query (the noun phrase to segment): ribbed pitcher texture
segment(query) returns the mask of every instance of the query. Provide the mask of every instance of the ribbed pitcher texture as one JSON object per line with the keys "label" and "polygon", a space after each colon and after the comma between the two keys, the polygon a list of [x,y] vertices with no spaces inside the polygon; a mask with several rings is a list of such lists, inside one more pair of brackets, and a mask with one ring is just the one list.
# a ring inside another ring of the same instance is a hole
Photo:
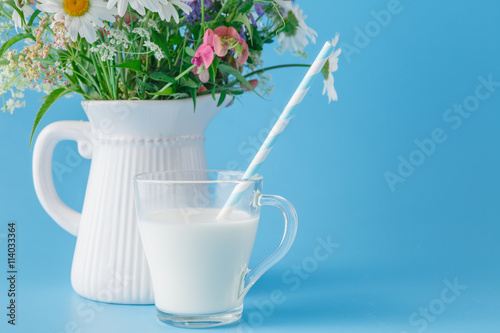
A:
{"label": "ribbed pitcher texture", "polygon": [[[192,100],[162,101],[86,101],[82,103],[90,122],[61,121],[47,126],[40,134],[35,145],[33,161],[33,173],[36,192],[42,205],[51,217],[64,228],[78,237],[72,266],[71,279],[74,290],[83,297],[104,302],[132,304],[152,304],[154,300],[150,276],[139,233],[133,198],[133,176],[140,173],[170,170],[207,169],[204,145],[204,134],[207,126],[220,109],[210,95],[198,99],[195,113]],[[83,209],[81,214],[68,207],[58,198],[53,185],[51,166],[52,152],[58,141],[77,140],[80,154],[92,160]]]}

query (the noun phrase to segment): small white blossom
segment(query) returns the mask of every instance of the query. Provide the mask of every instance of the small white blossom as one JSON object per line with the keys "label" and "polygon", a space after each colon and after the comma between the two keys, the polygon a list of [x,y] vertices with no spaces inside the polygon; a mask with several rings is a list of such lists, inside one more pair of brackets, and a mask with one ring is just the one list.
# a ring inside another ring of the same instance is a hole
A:
{"label": "small white blossom", "polygon": [[148,28],[151,28],[156,31],[159,31],[159,28],[157,22],[153,20],[148,19],[148,21],[145,17],[138,20],[138,23],[143,24],[145,23]]}
{"label": "small white blossom", "polygon": [[124,49],[128,49],[132,43],[128,38],[124,31],[116,30],[112,30],[109,35],[109,40],[110,44],[118,46],[123,46]]}
{"label": "small white blossom", "polygon": [[12,114],[15,109],[21,108],[26,106],[25,100],[23,100],[24,96],[25,95],[21,92],[17,92],[17,94],[14,90],[10,90],[11,96],[12,97],[7,100],[6,100],[2,109],[3,112],[8,112]]}
{"label": "small white blossom", "polygon": [[260,80],[259,85],[259,91],[260,91],[262,95],[267,97],[271,96],[274,90],[275,86],[272,82],[272,76],[269,74],[260,73],[259,76]]}
{"label": "small white blossom", "polygon": [[139,28],[133,28],[135,29],[131,32],[137,34],[141,37],[146,38],[150,38],[150,34],[146,29],[138,27]]}
{"label": "small white blossom", "polygon": [[299,5],[292,5],[287,12],[287,16],[297,23],[294,27],[294,31],[290,32],[281,32],[278,36],[279,49],[278,47],[277,52],[281,54],[285,51],[289,51],[298,54],[303,54],[305,47],[309,44],[309,40],[315,45],[317,33],[311,28],[306,25],[305,20],[307,17],[299,7]]}
{"label": "small white blossom", "polygon": [[150,50],[150,52],[153,52],[155,56],[155,58],[159,61],[163,59],[165,57],[159,46],[153,42],[149,41],[151,40],[146,40],[148,41],[144,42],[144,46]]}
{"label": "small white blossom", "polygon": [[[326,93],[329,99],[329,104],[332,101],[337,101],[338,99],[337,93],[334,86],[334,81],[333,72],[338,71],[338,57],[341,53],[341,49],[336,49],[333,53],[329,58],[323,69],[323,75],[325,76],[323,94],[324,96]],[[336,34],[335,38],[334,38],[331,43],[334,48],[338,42],[339,34]]]}
{"label": "small white blossom", "polygon": [[23,28],[26,20],[29,17],[34,13],[34,10],[29,3],[30,2],[24,2],[24,4],[22,0],[16,0],[15,3],[17,8],[21,10],[23,12],[24,20],[21,17],[19,13],[15,10],[12,13],[12,19],[14,22],[16,30],[16,32],[18,28]]}
{"label": "small white blossom", "polygon": [[292,2],[289,0],[274,0],[277,4],[287,10],[290,10],[292,7]]}
{"label": "small white blossom", "polygon": [[91,52],[98,53],[100,57],[101,61],[113,60],[117,54],[118,53],[116,48],[112,45],[102,44],[95,46],[90,49]]}

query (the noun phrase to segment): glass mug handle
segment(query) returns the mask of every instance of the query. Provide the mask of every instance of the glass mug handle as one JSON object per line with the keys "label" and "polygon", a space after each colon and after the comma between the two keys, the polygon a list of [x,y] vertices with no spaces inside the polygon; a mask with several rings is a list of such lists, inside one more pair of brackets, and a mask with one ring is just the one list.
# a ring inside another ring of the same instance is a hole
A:
{"label": "glass mug handle", "polygon": [[259,263],[255,268],[247,270],[243,280],[244,286],[240,298],[244,297],[249,290],[260,277],[268,270],[283,258],[289,250],[294,241],[296,235],[298,220],[296,212],[294,208],[289,201],[281,197],[273,195],[264,195],[258,192],[255,199],[256,204],[260,206],[269,206],[278,208],[283,214],[285,222],[285,227],[283,236],[281,242],[274,252],[272,253]]}

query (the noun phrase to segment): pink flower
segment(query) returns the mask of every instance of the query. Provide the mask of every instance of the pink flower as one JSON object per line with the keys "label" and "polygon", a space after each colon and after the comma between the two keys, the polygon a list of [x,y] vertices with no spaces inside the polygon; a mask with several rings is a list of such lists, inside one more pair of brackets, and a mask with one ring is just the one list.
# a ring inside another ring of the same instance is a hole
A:
{"label": "pink flower", "polygon": [[213,49],[210,45],[206,44],[202,44],[198,49],[195,54],[195,57],[190,61],[198,67],[202,67],[201,66],[203,63],[207,69],[212,63],[214,59],[214,53]]}
{"label": "pink flower", "polygon": [[[192,72],[199,76],[199,77],[202,82],[208,82],[209,78],[209,74],[208,70],[214,59],[214,52],[219,57],[226,57],[230,50],[234,50],[232,54],[239,64],[243,65],[247,62],[249,55],[249,50],[248,45],[244,39],[239,35],[236,29],[232,27],[221,26],[213,30],[208,28],[206,31],[203,38],[203,43],[197,50],[191,62],[198,68]],[[228,59],[230,63],[234,62],[230,59]],[[238,65],[235,62],[233,67]]]}
{"label": "pink flower", "polygon": [[208,69],[203,69],[198,75],[199,78],[201,82],[205,83],[209,81],[210,77]]}
{"label": "pink flower", "polygon": [[200,81],[204,83],[208,82],[210,78],[210,74],[208,69],[205,67],[203,63],[201,63],[203,64],[199,67],[193,69],[192,72],[199,77]]}
{"label": "pink flower", "polygon": [[197,93],[207,92],[205,91],[209,90],[204,86],[203,85],[199,87],[197,91]]}
{"label": "pink flower", "polygon": [[213,32],[216,37],[213,38],[214,52],[220,57],[225,57],[230,49],[237,45],[236,44],[240,42],[241,38],[236,29],[229,27],[221,26],[216,28]]}
{"label": "pink flower", "polygon": [[245,40],[241,37],[235,28],[231,27],[220,26],[213,31],[214,37],[212,37],[214,49],[215,53],[220,57],[225,57],[230,49],[234,50],[234,56],[237,60],[239,64],[243,65],[247,62],[249,55],[249,50],[248,45]]}
{"label": "pink flower", "polygon": [[[258,86],[258,82],[260,82],[256,79],[253,79],[248,81],[249,83],[254,89]],[[246,91],[251,91],[246,85],[242,85],[243,90]]]}
{"label": "pink flower", "polygon": [[214,35],[214,31],[212,29],[208,28],[204,34],[203,43],[209,45],[213,47],[213,40],[216,35]]}
{"label": "pink flower", "polygon": [[249,55],[249,50],[248,45],[244,39],[241,39],[239,43],[241,43],[235,47],[235,57],[236,57],[239,64],[243,65],[247,62]]}
{"label": "pink flower", "polygon": [[111,32],[103,29],[104,28],[99,28],[99,31],[101,35],[101,36],[105,37],[103,36],[108,36],[110,33]]}
{"label": "pink flower", "polygon": [[[125,24],[130,25],[132,21],[137,21],[138,19],[135,15],[131,16],[132,15],[128,12],[126,12],[123,16],[124,22]],[[116,17],[116,21],[118,21],[121,17],[122,16],[117,15]],[[133,20],[132,18],[133,16]]]}

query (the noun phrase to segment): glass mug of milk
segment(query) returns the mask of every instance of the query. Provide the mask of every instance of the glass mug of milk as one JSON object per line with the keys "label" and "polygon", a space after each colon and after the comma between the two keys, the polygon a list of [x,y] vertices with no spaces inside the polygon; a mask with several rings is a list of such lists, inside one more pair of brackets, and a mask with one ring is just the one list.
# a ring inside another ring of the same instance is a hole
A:
{"label": "glass mug of milk", "polygon": [[[136,203],[140,232],[151,275],[158,318],[163,322],[177,326],[198,328],[225,325],[238,320],[242,314],[244,296],[259,277],[275,264],[287,253],[295,238],[297,226],[297,215],[292,205],[281,197],[262,194],[262,176],[255,176],[248,180],[242,180],[243,173],[236,171],[220,171],[196,170],[192,171],[174,171],[144,174],[135,177]],[[248,268],[258,224],[261,206],[272,206],[281,209],[285,220],[285,231],[279,247],[252,270]],[[245,185],[239,201],[231,212],[222,217],[217,216],[234,189],[239,184]]]}

